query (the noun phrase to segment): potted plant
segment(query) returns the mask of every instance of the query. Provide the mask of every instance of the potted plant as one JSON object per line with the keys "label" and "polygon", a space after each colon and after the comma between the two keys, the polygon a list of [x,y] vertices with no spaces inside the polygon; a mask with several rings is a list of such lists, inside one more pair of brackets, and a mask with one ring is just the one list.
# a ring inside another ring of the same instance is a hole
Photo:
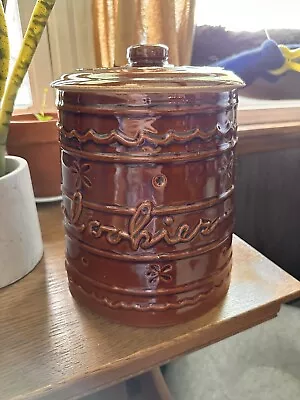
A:
{"label": "potted plant", "polygon": [[10,126],[7,144],[7,150],[8,154],[18,156],[24,158],[28,163],[33,186],[34,194],[38,201],[60,198],[61,190],[61,180],[60,151],[57,132],[57,113],[45,113],[48,88],[45,88],[40,112],[37,114],[28,113],[13,116],[11,121]]}
{"label": "potted plant", "polygon": [[32,270],[42,257],[43,251],[41,234],[28,166],[26,161],[18,157],[6,155],[6,146],[10,123],[17,93],[30,64],[54,4],[56,0],[37,0],[28,26],[18,58],[8,78],[9,56],[9,44],[4,11],[6,4],[6,0],[1,0],[0,5],[0,48],[1,52],[0,67],[0,97],[1,101],[0,116],[0,243],[0,287],[3,287],[20,279]]}

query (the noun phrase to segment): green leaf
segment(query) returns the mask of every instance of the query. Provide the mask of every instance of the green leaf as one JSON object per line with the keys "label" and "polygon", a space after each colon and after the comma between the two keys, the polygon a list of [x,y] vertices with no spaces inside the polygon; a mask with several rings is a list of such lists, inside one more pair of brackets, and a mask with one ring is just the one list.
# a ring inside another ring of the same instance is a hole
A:
{"label": "green leaf", "polygon": [[49,115],[44,115],[40,113],[34,114],[34,116],[41,122],[46,122],[54,119],[53,118],[53,117]]}

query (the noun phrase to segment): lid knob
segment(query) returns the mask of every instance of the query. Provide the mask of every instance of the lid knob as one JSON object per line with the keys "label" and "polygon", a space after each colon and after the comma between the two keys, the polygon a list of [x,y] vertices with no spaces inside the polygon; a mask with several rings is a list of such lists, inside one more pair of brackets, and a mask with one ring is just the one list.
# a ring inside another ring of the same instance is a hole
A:
{"label": "lid knob", "polygon": [[162,44],[152,45],[145,45],[139,44],[131,46],[127,49],[127,57],[129,65],[135,67],[160,66],[164,66],[167,64],[168,56],[168,47]]}

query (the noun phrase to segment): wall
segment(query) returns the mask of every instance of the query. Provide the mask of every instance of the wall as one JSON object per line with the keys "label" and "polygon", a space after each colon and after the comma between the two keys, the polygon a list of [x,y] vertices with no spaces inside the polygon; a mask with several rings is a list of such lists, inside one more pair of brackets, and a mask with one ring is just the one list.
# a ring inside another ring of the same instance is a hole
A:
{"label": "wall", "polygon": [[236,202],[236,234],[242,238],[281,267],[296,277],[300,280],[300,148],[296,148],[270,152],[239,155],[237,161]]}

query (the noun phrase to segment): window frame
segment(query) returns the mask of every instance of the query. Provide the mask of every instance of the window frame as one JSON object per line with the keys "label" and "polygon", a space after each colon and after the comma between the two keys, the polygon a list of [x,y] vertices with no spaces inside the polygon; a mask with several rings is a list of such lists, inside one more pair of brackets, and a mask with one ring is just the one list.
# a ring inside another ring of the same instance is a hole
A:
{"label": "window frame", "polygon": [[250,110],[244,109],[238,110],[238,122],[240,126],[249,125],[259,125],[280,124],[292,122],[300,122],[300,107],[285,107],[281,108],[266,108],[248,109]]}

